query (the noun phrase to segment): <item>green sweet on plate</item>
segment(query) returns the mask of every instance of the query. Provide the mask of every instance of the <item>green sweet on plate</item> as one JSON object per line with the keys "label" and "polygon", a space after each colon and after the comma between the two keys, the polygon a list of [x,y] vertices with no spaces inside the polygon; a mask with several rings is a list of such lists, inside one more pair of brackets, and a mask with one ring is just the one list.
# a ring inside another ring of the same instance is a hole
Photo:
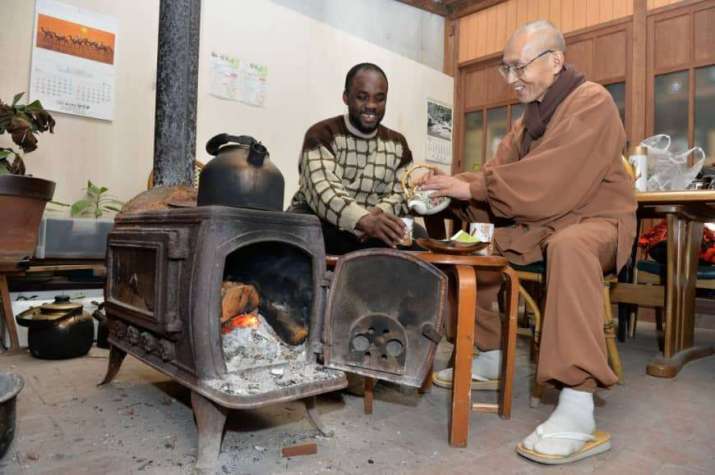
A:
{"label": "green sweet on plate", "polygon": [[462,230],[460,230],[450,238],[451,241],[455,241],[463,243],[476,243],[480,242],[479,239]]}

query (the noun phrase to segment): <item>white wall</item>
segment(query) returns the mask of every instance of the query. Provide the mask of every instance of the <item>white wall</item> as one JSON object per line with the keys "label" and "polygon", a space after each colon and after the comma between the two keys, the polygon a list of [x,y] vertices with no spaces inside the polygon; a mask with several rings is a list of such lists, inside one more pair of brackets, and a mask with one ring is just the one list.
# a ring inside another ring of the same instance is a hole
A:
{"label": "white wall", "polygon": [[[406,137],[417,161],[423,160],[426,123],[426,96],[452,104],[452,79],[431,68],[270,0],[203,0],[198,109],[197,159],[208,160],[204,147],[209,137],[221,132],[252,135],[268,146],[271,156],[286,178],[286,203],[297,187],[297,161],[305,129],[314,122],[344,112],[341,96],[345,72],[356,62],[373,61],[387,71],[390,87],[385,124],[402,132]],[[78,199],[88,178],[109,188],[118,198],[126,200],[145,189],[147,176],[152,167],[158,16],[159,0],[61,0],[68,4],[114,16],[119,19],[116,65],[116,104],[114,121],[108,122],[55,113],[57,124],[54,135],[44,134],[39,137],[39,149],[25,157],[29,173],[57,181],[56,200],[67,201]],[[0,0],[0,97],[9,101],[14,93],[28,90],[34,11],[34,0]],[[208,94],[208,55],[212,50],[267,65],[269,69],[269,87],[265,109],[214,98]],[[1,136],[0,143],[9,145],[8,136]]]}
{"label": "white wall", "polygon": [[269,0],[273,3],[284,6],[347,33],[441,71],[443,67],[444,57],[444,39],[445,18],[394,0]]}
{"label": "white wall", "polygon": [[[156,65],[159,0],[61,0],[67,4],[117,17],[120,21],[115,61],[116,66],[115,93],[116,104],[113,122],[90,119],[59,113],[52,113],[57,122],[54,134],[44,133],[38,137],[38,150],[27,155],[25,160],[28,172],[36,176],[53,180],[57,183],[55,200],[69,202],[81,198],[87,179],[110,188],[110,192],[125,200],[145,189],[147,177],[152,168]],[[8,102],[15,93],[29,90],[31,57],[35,4],[34,0],[0,0],[0,98]],[[9,137],[4,135],[0,137],[0,144],[10,145]]]}
{"label": "white wall", "polygon": [[[222,1],[204,1],[202,15],[199,78],[197,153],[200,160],[208,158],[203,146],[210,137],[221,132],[252,135],[267,146],[272,158],[286,178],[286,203],[297,188],[297,165],[304,134],[310,125],[322,119],[344,113],[346,108],[341,100],[345,75],[353,64],[368,61],[380,65],[388,76],[389,90],[384,124],[405,134],[416,162],[423,161],[427,119],[426,100],[428,96],[448,104],[452,103],[453,79],[429,67],[342,31],[270,1],[252,0],[249,15],[241,2]],[[265,109],[217,98],[208,94],[210,82],[208,57],[212,50],[268,66],[268,91]]]}

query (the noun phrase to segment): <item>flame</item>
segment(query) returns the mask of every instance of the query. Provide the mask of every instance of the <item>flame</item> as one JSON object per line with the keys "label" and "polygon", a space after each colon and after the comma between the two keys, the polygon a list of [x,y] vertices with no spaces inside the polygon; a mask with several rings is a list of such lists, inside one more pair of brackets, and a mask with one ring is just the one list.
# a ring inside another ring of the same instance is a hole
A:
{"label": "flame", "polygon": [[223,324],[223,332],[228,333],[237,328],[257,328],[260,323],[256,310],[254,312],[236,315]]}

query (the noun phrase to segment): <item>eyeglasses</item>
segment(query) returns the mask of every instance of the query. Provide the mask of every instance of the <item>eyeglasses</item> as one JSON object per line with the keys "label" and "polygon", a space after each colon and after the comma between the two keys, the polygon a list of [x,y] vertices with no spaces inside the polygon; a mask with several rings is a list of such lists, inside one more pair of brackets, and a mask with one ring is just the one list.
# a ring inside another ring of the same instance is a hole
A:
{"label": "eyeglasses", "polygon": [[517,77],[521,78],[523,77],[528,66],[541,57],[549,53],[553,53],[554,50],[549,49],[544,51],[538,55],[528,62],[522,65],[511,65],[503,63],[499,65],[498,69],[501,75],[506,79],[508,78],[510,73],[513,72]]}

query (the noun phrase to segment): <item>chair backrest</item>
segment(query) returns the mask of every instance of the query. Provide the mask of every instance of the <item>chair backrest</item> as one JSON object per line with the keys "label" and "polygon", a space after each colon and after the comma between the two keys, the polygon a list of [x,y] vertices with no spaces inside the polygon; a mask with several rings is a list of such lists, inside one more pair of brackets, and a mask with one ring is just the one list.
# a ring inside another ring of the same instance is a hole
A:
{"label": "chair backrest", "polygon": [[633,181],[637,180],[636,179],[636,173],[635,168],[628,160],[625,156],[621,155],[622,163],[626,171]]}

